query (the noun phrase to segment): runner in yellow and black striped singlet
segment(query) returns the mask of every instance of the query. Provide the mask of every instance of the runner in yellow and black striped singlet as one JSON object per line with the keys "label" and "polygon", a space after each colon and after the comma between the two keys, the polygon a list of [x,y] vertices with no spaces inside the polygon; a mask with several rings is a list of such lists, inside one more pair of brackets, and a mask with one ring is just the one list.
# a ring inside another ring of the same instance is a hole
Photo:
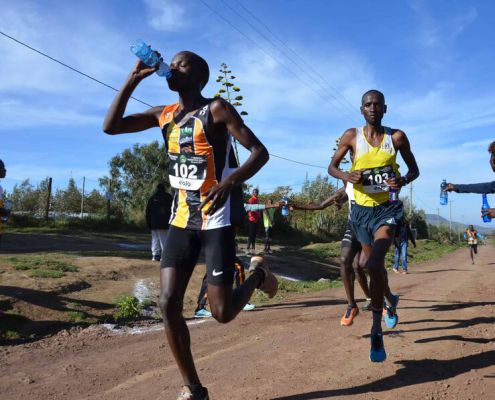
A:
{"label": "runner in yellow and black striped singlet", "polygon": [[[109,109],[104,124],[104,131],[109,134],[116,134],[142,131],[154,127],[160,127],[165,140],[169,165],[168,173],[171,186],[175,189],[170,228],[161,262],[161,288],[160,305],[165,324],[167,338],[185,383],[179,398],[194,400],[208,400],[208,391],[201,385],[190,350],[188,329],[182,314],[183,299],[187,285],[202,249],[204,250],[207,269],[208,297],[213,317],[222,322],[227,322],[235,318],[247,303],[256,288],[263,290],[272,298],[278,289],[277,281],[264,262],[262,257],[252,257],[251,262],[251,274],[236,290],[232,288],[235,266],[235,244],[232,224],[236,226],[236,210],[243,210],[243,202],[240,185],[259,171],[268,160],[268,152],[230,104],[221,99],[207,99],[200,95],[209,78],[209,67],[204,59],[192,52],[181,52],[174,56],[170,65],[171,77],[167,79],[169,88],[179,94],[178,102],[170,106],[158,106],[141,113],[124,116],[126,105],[133,91],[142,80],[155,72],[158,67],[149,67],[138,61]],[[232,136],[251,153],[243,165],[238,166],[232,151]]]}
{"label": "runner in yellow and black striped singlet", "polygon": [[[403,216],[403,207],[401,202],[391,198],[389,191],[400,191],[401,187],[419,177],[419,170],[407,137],[403,131],[382,126],[382,119],[387,110],[384,95],[376,90],[370,90],[362,96],[361,112],[366,122],[365,127],[348,129],[342,136],[329,167],[329,173],[336,178],[352,183],[355,203],[351,211],[352,230],[360,242],[368,259],[367,266],[370,276],[371,301],[373,314],[373,323],[371,331],[370,361],[381,362],[386,359],[381,325],[382,309],[387,327],[394,328],[398,321],[396,309],[399,297],[390,293],[385,266],[385,257],[394,237],[395,227],[400,223]],[[339,170],[339,165],[349,151],[353,157],[351,170],[346,172]],[[400,153],[408,168],[407,174],[401,177],[396,160],[397,152]],[[384,310],[384,295],[386,300]]]}

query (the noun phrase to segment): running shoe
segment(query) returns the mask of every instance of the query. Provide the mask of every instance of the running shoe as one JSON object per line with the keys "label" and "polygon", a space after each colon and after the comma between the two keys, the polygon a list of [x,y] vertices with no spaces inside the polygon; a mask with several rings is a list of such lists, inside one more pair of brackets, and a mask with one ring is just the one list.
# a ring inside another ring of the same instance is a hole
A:
{"label": "running shoe", "polygon": [[371,299],[366,299],[366,303],[362,306],[361,310],[366,312],[367,311],[371,311]]}
{"label": "running shoe", "polygon": [[194,315],[195,318],[207,318],[212,317],[212,313],[205,308],[200,308],[202,309],[197,310]]}
{"label": "running shoe", "polygon": [[264,279],[259,288],[259,289],[267,294],[269,298],[273,298],[278,290],[278,282],[275,276],[270,270],[264,261],[263,257],[259,256],[255,256],[251,258],[250,263],[249,272],[254,272],[257,268],[261,269],[264,273]]}
{"label": "running shoe", "polygon": [[395,268],[391,269],[394,271],[392,272],[399,273],[399,270]]}
{"label": "running shoe", "polygon": [[406,270],[404,270],[400,273],[403,274],[408,274],[408,271]]}
{"label": "running shoe", "polygon": [[197,390],[193,393],[189,387],[188,386],[184,386],[179,394],[177,398],[177,400],[209,400],[208,390],[204,387],[202,387],[198,390]]}
{"label": "running shoe", "polygon": [[386,353],[384,348],[383,337],[383,333],[380,331],[375,333],[372,332],[370,337],[371,341],[371,345],[369,358],[371,362],[382,362],[386,360]]}
{"label": "running shoe", "polygon": [[160,262],[161,258],[161,256],[159,255],[155,255],[152,257],[152,261]]}
{"label": "running shoe", "polygon": [[348,306],[345,313],[341,319],[341,326],[348,326],[352,325],[353,321],[354,318],[358,315],[359,311],[358,307],[356,305],[354,306]]}
{"label": "running shoe", "polygon": [[387,327],[387,328],[392,329],[397,325],[398,321],[398,315],[396,310],[399,300],[399,295],[392,295],[392,305],[388,305],[385,301],[385,308],[386,312],[384,316],[384,320]]}
{"label": "running shoe", "polygon": [[251,311],[255,309],[257,307],[254,304],[248,303],[243,307],[244,312],[245,311]]}

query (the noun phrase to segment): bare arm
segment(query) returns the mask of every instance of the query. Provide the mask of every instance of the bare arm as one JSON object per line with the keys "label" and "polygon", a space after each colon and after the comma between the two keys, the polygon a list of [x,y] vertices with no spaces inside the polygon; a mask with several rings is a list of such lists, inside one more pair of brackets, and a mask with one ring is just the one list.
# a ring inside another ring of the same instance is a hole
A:
{"label": "bare arm", "polygon": [[348,151],[353,152],[356,135],[355,129],[348,129],[342,136],[339,142],[338,147],[333,156],[328,169],[328,173],[335,178],[350,182],[354,184],[359,183],[362,177],[362,172],[360,171],[344,172],[339,169],[340,164],[346,155]]}
{"label": "bare arm", "polygon": [[399,190],[404,185],[411,182],[416,179],[419,175],[419,169],[417,163],[413,154],[411,150],[409,141],[406,135],[403,131],[398,130],[394,134],[393,141],[396,148],[400,153],[402,157],[408,168],[408,172],[403,176],[389,179],[387,183],[391,188]]}
{"label": "bare arm", "polygon": [[202,209],[208,202],[212,202],[205,214],[213,214],[227,199],[231,188],[244,182],[256,174],[269,159],[268,151],[265,147],[248,127],[244,123],[242,119],[233,106],[223,100],[219,99],[212,102],[210,108],[214,124],[221,126],[225,126],[228,132],[235,138],[250,152],[248,159],[234,172],[208,191],[205,200],[201,203],[199,208]]}
{"label": "bare arm", "polygon": [[124,117],[125,110],[129,99],[137,86],[142,80],[156,71],[156,67],[151,68],[147,66],[139,60],[135,65],[119,92],[118,92],[107,113],[103,126],[103,132],[111,135],[141,131],[158,126],[158,119],[164,106],[153,107],[142,113],[137,113]]}
{"label": "bare arm", "polygon": [[344,203],[343,197],[347,198],[344,188],[340,188],[336,193],[319,204],[312,203],[305,205],[291,204],[292,209],[297,210],[322,210],[334,204],[340,205]]}

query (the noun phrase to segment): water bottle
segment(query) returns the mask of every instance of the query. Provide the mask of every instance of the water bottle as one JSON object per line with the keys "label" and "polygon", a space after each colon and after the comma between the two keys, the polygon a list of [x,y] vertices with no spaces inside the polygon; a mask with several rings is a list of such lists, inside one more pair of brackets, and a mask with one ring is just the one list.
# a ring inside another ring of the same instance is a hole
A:
{"label": "water bottle", "polygon": [[139,58],[140,58],[142,62],[151,67],[155,67],[158,62],[160,66],[156,72],[159,76],[165,76],[166,78],[170,78],[171,72],[167,64],[159,57],[158,53],[150,48],[146,43],[141,40],[137,40],[130,48],[131,52]]}
{"label": "water bottle", "polygon": [[[482,196],[482,210],[487,209],[491,208],[490,207],[487,200],[487,196],[488,195],[484,194]],[[492,218],[490,216],[486,215],[485,214],[482,218],[485,223],[491,222]]]}
{"label": "water bottle", "polygon": [[285,203],[284,207],[283,205],[281,211],[282,216],[287,217],[289,214],[289,208],[288,204],[289,200],[288,197],[285,196],[280,200]]}
{"label": "water bottle", "polygon": [[440,195],[440,205],[447,205],[448,203],[448,192],[444,191],[447,187],[447,183],[445,179],[443,179],[441,184],[440,187],[441,188]]}
{"label": "water bottle", "polygon": [[[397,189],[395,189],[389,188],[389,201],[390,203],[394,203],[398,201],[398,193]],[[391,178],[395,178],[396,176],[397,175],[393,172],[391,172],[390,176]]]}

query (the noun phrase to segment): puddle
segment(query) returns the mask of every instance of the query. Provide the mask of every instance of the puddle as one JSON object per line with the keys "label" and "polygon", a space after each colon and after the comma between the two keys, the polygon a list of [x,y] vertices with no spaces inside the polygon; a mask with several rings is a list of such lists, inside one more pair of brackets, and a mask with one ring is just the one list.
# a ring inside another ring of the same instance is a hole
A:
{"label": "puddle", "polygon": [[[151,333],[161,331],[165,330],[164,329],[163,325],[160,323],[155,325],[143,327],[134,327],[122,326],[114,324],[101,324],[101,326],[109,331],[114,334],[119,335],[137,335]],[[203,319],[199,320],[192,320],[186,322],[188,326],[192,326],[201,324],[206,322],[208,319]]]}
{"label": "puddle", "polygon": [[139,250],[145,250],[149,249],[149,245],[144,244],[140,244],[122,243],[118,243],[118,245],[119,247],[124,249]]}
{"label": "puddle", "polygon": [[138,299],[140,303],[147,301],[157,302],[159,297],[159,283],[149,278],[144,279],[140,279],[135,282],[133,290],[133,295]]}

